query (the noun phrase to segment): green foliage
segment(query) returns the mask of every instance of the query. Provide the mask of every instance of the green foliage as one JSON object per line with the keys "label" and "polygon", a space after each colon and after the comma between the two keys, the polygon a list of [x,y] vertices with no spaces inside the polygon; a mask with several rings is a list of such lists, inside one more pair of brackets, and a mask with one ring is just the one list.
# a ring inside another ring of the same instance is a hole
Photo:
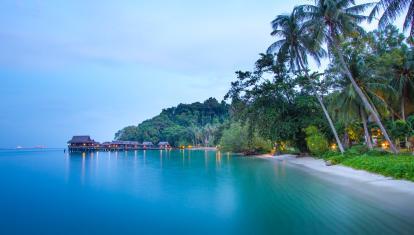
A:
{"label": "green foliage", "polygon": [[344,159],[342,162],[343,165],[349,166],[356,169],[360,169],[392,177],[398,179],[405,179],[409,180],[414,181],[414,157],[407,155],[392,155],[374,156],[365,155]]}
{"label": "green foliage", "polygon": [[328,141],[324,135],[317,130],[319,129],[315,126],[310,126],[305,129],[306,137],[306,142],[309,149],[311,153],[317,156],[321,156],[322,155],[329,150]]}
{"label": "green foliage", "polygon": [[326,160],[329,160],[331,163],[332,164],[334,165],[339,164],[344,161],[344,160],[348,158],[348,156],[343,154],[339,154],[341,155],[335,155],[331,156]]}
{"label": "green foliage", "polygon": [[327,159],[334,156],[341,155],[343,155],[338,152],[338,151],[329,150],[320,156],[322,157],[320,158]]}
{"label": "green foliage", "polygon": [[220,143],[220,150],[227,152],[254,154],[269,153],[272,149],[272,142],[263,138],[256,133],[250,135],[248,126],[237,122],[233,122],[229,128],[224,130]]}
{"label": "green foliage", "polygon": [[[310,125],[318,126],[325,135],[331,137],[328,124],[318,103],[314,95],[308,90],[296,90],[301,79],[297,79],[289,76],[284,65],[276,64],[272,63],[273,59],[273,55],[263,55],[256,64],[258,66],[254,72],[238,72],[238,80],[232,83],[232,87],[226,97],[232,98],[232,113],[235,120],[246,123],[256,132],[261,136],[274,142],[288,142],[298,149],[303,152],[307,150],[305,136],[303,129]],[[262,74],[266,72],[275,75],[273,80],[263,79]]]}
{"label": "green foliage", "polygon": [[367,146],[363,145],[356,145],[346,150],[345,155],[348,156],[354,156],[361,155],[367,152],[368,152],[368,150]]}
{"label": "green foliage", "polygon": [[409,137],[412,131],[410,126],[406,121],[402,120],[397,120],[392,123],[391,134],[395,139],[402,139],[406,137]]}
{"label": "green foliage", "polygon": [[272,142],[261,137],[257,134],[256,133],[253,137],[252,142],[252,146],[251,144],[250,149],[252,149],[254,153],[270,153],[273,147]]}
{"label": "green foliage", "polygon": [[162,141],[168,141],[172,146],[189,145],[198,145],[213,146],[217,144],[221,137],[221,133],[225,127],[229,116],[229,105],[224,102],[219,103],[216,99],[210,98],[202,103],[198,102],[191,104],[181,104],[176,107],[169,108],[164,110],[158,115],[141,123],[137,126],[129,126],[119,131],[115,135],[115,139],[120,140],[151,141],[155,143]]}
{"label": "green foliage", "polygon": [[414,129],[414,115],[410,115],[406,120],[411,129]]}
{"label": "green foliage", "polygon": [[246,126],[243,126],[239,123],[232,123],[229,128],[223,131],[223,133],[222,137],[220,141],[220,150],[227,152],[241,153],[242,152],[248,151],[248,130]]}
{"label": "green foliage", "polygon": [[361,147],[356,147],[352,151],[348,151],[344,154],[334,153],[329,153],[324,154],[324,159],[329,161],[333,164],[340,164],[351,167],[357,169],[365,170],[371,172],[380,174],[398,179],[405,179],[409,180],[414,181],[414,156],[407,154],[401,154],[395,155],[385,151],[378,150],[374,150],[363,152],[366,150]]}

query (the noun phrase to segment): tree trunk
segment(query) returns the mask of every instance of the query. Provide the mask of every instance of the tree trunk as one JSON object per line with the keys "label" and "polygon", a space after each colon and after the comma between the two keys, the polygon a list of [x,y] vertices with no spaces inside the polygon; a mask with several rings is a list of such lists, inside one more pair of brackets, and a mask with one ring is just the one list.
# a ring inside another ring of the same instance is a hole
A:
{"label": "tree trunk", "polygon": [[[402,120],[405,121],[406,121],[405,110],[405,98],[407,94],[406,95],[407,89],[406,91],[406,86],[404,86],[401,98],[401,112]],[[408,141],[408,137],[405,137],[404,139],[405,143],[404,141],[404,145],[406,148]]]}
{"label": "tree trunk", "polygon": [[361,99],[366,109],[371,113],[374,118],[374,120],[378,126],[379,126],[382,133],[389,144],[391,149],[393,153],[398,153],[398,151],[395,147],[394,143],[393,142],[390,138],[387,131],[386,130],[382,123],[378,113],[376,112],[354,79],[351,73],[348,68],[343,56],[342,51],[337,43],[334,44],[337,53],[340,64],[345,74],[351,82],[355,90]]}
{"label": "tree trunk", "polygon": [[344,148],[341,142],[334,125],[330,116],[325,106],[321,97],[317,94],[316,90],[311,81],[307,70],[306,70],[302,60],[303,59],[299,59],[299,61],[300,65],[305,72],[306,75],[309,80],[312,87],[315,90],[315,94],[317,99],[323,110],[325,116],[328,121],[329,125],[334,136],[341,153],[344,153]]}
{"label": "tree trunk", "polygon": [[360,107],[360,111],[361,117],[363,124],[364,131],[365,135],[365,140],[367,145],[370,150],[373,150],[373,146],[367,125],[367,118],[365,110],[364,111],[363,107]]}
{"label": "tree trunk", "polygon": [[401,98],[401,114],[402,120],[406,121],[405,120],[405,100],[404,93]]}
{"label": "tree trunk", "polygon": [[335,139],[337,143],[341,153],[344,153],[344,148],[340,140],[334,125],[330,116],[325,106],[321,97],[317,94],[316,95],[316,96],[322,108],[326,118],[327,119],[331,129],[334,135]]}
{"label": "tree trunk", "polygon": [[349,136],[347,132],[346,131],[343,137],[343,140],[345,145],[347,148],[350,147],[350,143]]}

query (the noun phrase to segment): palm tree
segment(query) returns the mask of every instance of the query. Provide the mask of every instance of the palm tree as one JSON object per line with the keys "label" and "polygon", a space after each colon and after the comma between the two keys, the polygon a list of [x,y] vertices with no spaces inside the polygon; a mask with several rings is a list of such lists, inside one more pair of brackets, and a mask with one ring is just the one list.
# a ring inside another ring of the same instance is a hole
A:
{"label": "palm tree", "polygon": [[[333,109],[337,119],[341,122],[347,125],[351,124],[356,121],[358,122],[362,122],[364,131],[365,141],[369,149],[373,149],[371,138],[368,128],[368,114],[360,98],[351,83],[340,73],[338,73],[338,69],[335,65],[326,71],[326,76],[332,76],[339,75],[339,82],[337,82],[340,87],[340,92],[334,95],[330,107],[332,111]],[[366,97],[367,97],[370,103],[375,107],[375,111],[383,114],[388,112],[388,107],[387,103],[382,96],[382,94],[392,93],[393,89],[388,84],[388,79],[380,76],[374,77],[367,76],[367,74],[373,74],[370,68],[364,64],[358,50],[356,52],[347,54],[346,60],[350,67],[351,72],[356,81]]]}
{"label": "palm tree", "polygon": [[[290,15],[278,15],[272,22],[272,26],[273,30],[271,35],[280,38],[268,48],[268,54],[277,52],[277,58],[289,58],[290,70],[295,70],[304,71],[307,78],[310,79],[307,68],[308,62],[307,55],[309,55],[320,65],[320,58],[326,55],[326,53],[321,46],[313,41],[308,33],[306,33],[306,28],[301,25],[295,9]],[[315,86],[312,87],[315,92],[315,95],[322,108],[340,150],[343,154],[344,149],[330,116],[324,104],[321,96],[316,91]],[[310,81],[311,85],[312,81]]]}
{"label": "palm tree", "polygon": [[406,118],[405,107],[408,100],[411,100],[414,96],[414,75],[413,71],[414,65],[414,53],[412,49],[404,48],[402,52],[402,65],[395,67],[395,73],[392,80],[391,79],[390,85],[395,89],[396,93],[400,106],[401,113],[401,117],[405,122]]}
{"label": "palm tree", "polygon": [[357,94],[361,99],[364,106],[369,112],[378,126],[379,126],[385,138],[389,142],[391,150],[395,153],[398,152],[390,138],[387,131],[382,123],[379,115],[376,111],[354,79],[344,59],[344,55],[340,47],[341,39],[355,33],[363,34],[364,30],[358,25],[369,17],[360,14],[373,5],[372,3],[356,5],[353,0],[315,0],[315,5],[302,5],[297,7],[296,9],[299,13],[301,19],[305,21],[304,24],[314,36],[314,40],[318,43],[326,42],[330,53],[337,59],[343,73],[350,81]]}
{"label": "palm tree", "polygon": [[346,125],[352,124],[352,123],[361,121],[363,125],[365,141],[369,149],[372,150],[373,146],[368,128],[367,119],[367,114],[364,108],[362,103],[352,86],[352,85],[348,84],[347,86],[343,88],[340,92],[336,94],[332,97],[332,101],[329,109],[334,110],[335,116],[338,120]]}
{"label": "palm tree", "polygon": [[384,11],[382,15],[379,20],[378,24],[380,28],[384,28],[384,27],[393,23],[396,19],[399,16],[407,10],[408,10],[404,20],[403,27],[404,31],[410,29],[410,37],[414,36],[414,1],[410,0],[380,0],[375,6],[372,11],[369,18],[370,23],[374,18],[382,10]]}

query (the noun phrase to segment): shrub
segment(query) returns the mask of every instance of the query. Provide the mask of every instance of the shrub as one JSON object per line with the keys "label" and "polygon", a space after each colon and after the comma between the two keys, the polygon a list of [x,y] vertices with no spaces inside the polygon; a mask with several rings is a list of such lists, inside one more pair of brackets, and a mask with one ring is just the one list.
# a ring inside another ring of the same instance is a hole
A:
{"label": "shrub", "polygon": [[389,153],[385,151],[374,149],[375,150],[371,150],[365,153],[366,156],[384,156],[389,155]]}
{"label": "shrub", "polygon": [[411,132],[410,124],[403,120],[396,120],[396,121],[392,123],[392,126],[391,133],[394,139],[402,139],[406,137],[410,136]]}
{"label": "shrub", "polygon": [[319,156],[323,155],[323,154],[329,150],[328,143],[327,139],[326,138],[323,134],[318,131],[317,127],[313,126],[310,126],[305,129],[307,146],[312,154]]}
{"label": "shrub", "polygon": [[346,149],[345,155],[350,156],[354,156],[361,155],[367,152],[368,152],[368,150],[367,146],[363,145],[356,145],[354,146],[353,146],[347,150]]}
{"label": "shrub", "polygon": [[224,130],[220,143],[220,149],[227,152],[241,153],[256,154],[267,153],[271,152],[273,146],[271,141],[263,138],[257,134],[253,134],[249,143],[249,136],[248,127],[243,125],[239,123],[232,123],[229,129]]}
{"label": "shrub", "polygon": [[[414,115],[409,115],[411,116],[407,117],[406,121],[409,126],[411,129],[412,130],[414,130]],[[413,134],[414,136],[414,133],[412,133]]]}
{"label": "shrub", "polygon": [[334,151],[330,150],[326,152],[322,155],[322,158],[327,159],[334,156],[340,155],[341,154],[337,151]]}
{"label": "shrub", "polygon": [[255,134],[252,140],[252,149],[253,149],[255,153],[267,153],[271,152],[273,145],[272,147],[272,142],[263,138],[256,134]]}
{"label": "shrub", "polygon": [[389,155],[387,156],[361,156],[349,158],[342,161],[342,164],[348,166],[358,169],[361,169],[380,174],[393,177],[399,179],[405,179],[409,180],[414,181],[414,160],[413,156],[395,155]]}
{"label": "shrub", "polygon": [[220,146],[221,150],[229,152],[234,152],[238,153],[242,152],[247,151],[248,141],[248,132],[247,127],[243,126],[239,123],[232,123],[229,128],[223,131],[223,133],[222,137],[220,141]]}
{"label": "shrub", "polygon": [[338,154],[333,156],[332,156],[327,159],[328,160],[333,164],[335,165],[338,164],[342,163],[346,158],[347,160],[347,156],[346,155]]}

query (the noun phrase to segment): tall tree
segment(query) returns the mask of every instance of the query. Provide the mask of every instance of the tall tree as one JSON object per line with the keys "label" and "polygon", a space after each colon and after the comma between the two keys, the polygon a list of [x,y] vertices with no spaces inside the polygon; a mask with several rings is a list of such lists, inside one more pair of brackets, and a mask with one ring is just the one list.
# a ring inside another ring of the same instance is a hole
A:
{"label": "tall tree", "polygon": [[[318,41],[314,41],[310,36],[306,29],[301,23],[296,10],[295,10],[289,15],[278,15],[272,22],[273,31],[270,35],[275,36],[279,39],[268,48],[268,53],[276,53],[277,55],[278,61],[284,61],[287,57],[291,70],[295,71],[304,72],[309,81],[311,79],[309,75],[307,67],[308,63],[308,54],[320,65],[320,58],[326,55],[326,53]],[[313,90],[318,101],[321,106],[341,153],[343,153],[344,149],[331,118],[323,102],[322,98],[318,93],[316,87],[313,85]],[[312,81],[309,83],[313,84]]]}
{"label": "tall tree", "polygon": [[404,48],[401,52],[401,61],[400,65],[394,68],[394,75],[391,81],[391,86],[395,89],[396,93],[400,106],[401,116],[404,121],[406,120],[406,115],[405,108],[407,101],[412,99],[414,97],[413,92],[414,94],[414,52],[410,49]]}
{"label": "tall tree", "polygon": [[352,124],[357,121],[357,122],[361,121],[363,125],[365,141],[369,149],[373,149],[370,133],[368,129],[367,114],[360,99],[351,85],[350,84],[345,87],[340,92],[333,95],[332,100],[330,107],[334,112],[338,120],[343,123],[347,126]]}
{"label": "tall tree", "polygon": [[356,92],[361,99],[365,107],[372,116],[374,120],[380,128],[385,138],[389,142],[391,150],[395,153],[398,152],[389,136],[387,131],[382,123],[379,115],[376,111],[354,79],[347,64],[344,59],[344,55],[340,47],[341,38],[357,33],[363,34],[364,30],[358,25],[369,17],[362,15],[360,15],[374,4],[371,3],[356,5],[354,0],[315,0],[315,5],[303,5],[299,6],[295,9],[299,12],[300,17],[305,21],[304,24],[314,35],[314,40],[317,42],[326,42],[330,53],[337,59],[345,76],[349,79]]}
{"label": "tall tree", "polygon": [[410,32],[410,36],[414,36],[414,1],[410,0],[380,0],[375,6],[372,11],[370,15],[370,22],[378,15],[380,11],[384,11],[379,20],[379,27],[382,28],[393,23],[396,19],[399,16],[403,13],[407,11],[403,25],[404,31],[409,30]]}

